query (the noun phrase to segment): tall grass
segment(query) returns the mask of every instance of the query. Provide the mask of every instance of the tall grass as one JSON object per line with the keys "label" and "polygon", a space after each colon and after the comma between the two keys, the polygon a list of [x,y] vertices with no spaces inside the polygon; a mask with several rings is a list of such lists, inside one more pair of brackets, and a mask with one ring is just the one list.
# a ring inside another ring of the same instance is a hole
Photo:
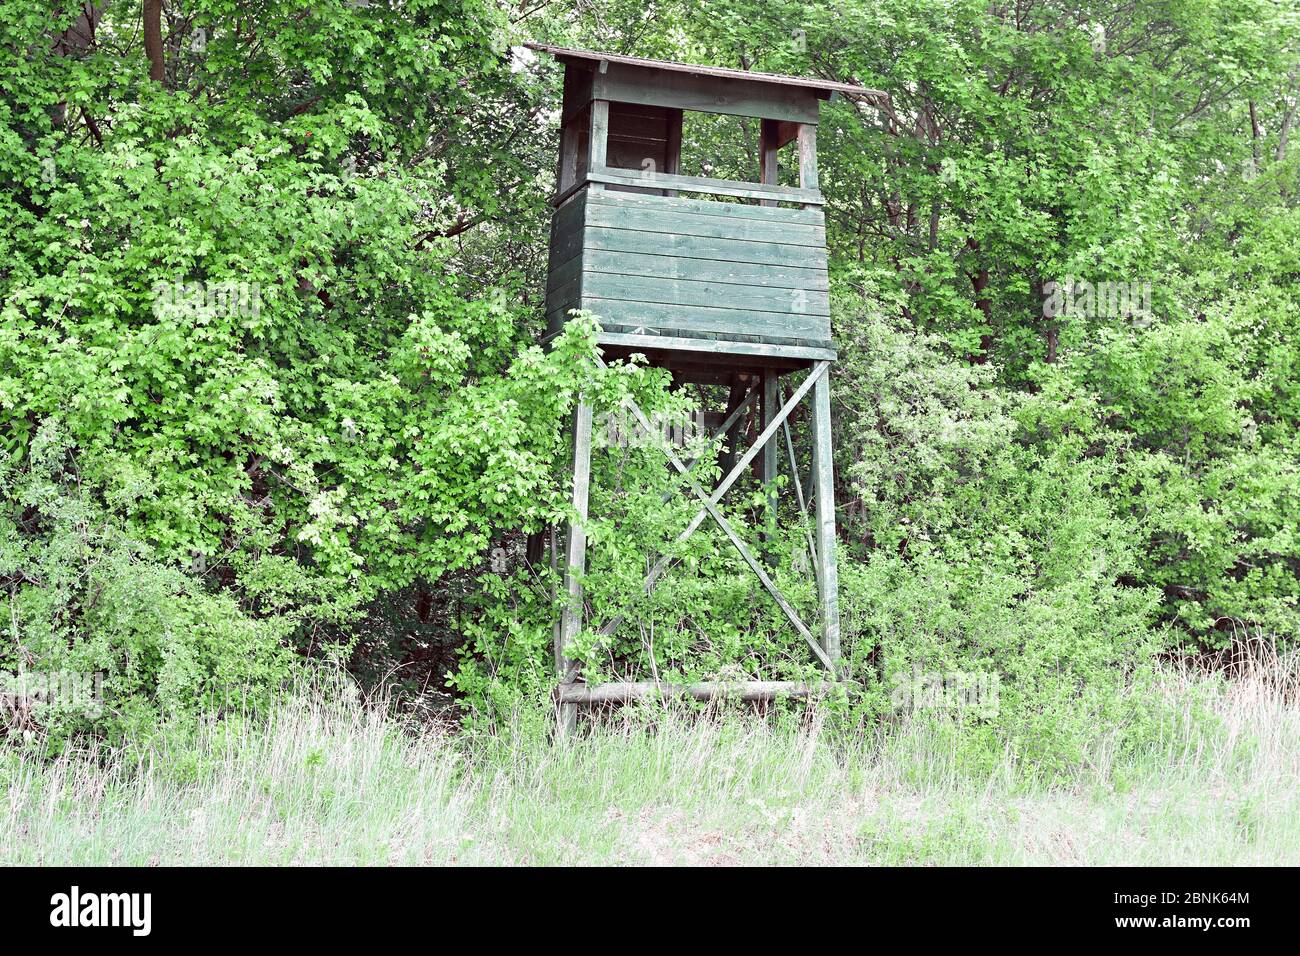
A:
{"label": "tall grass", "polygon": [[1046,784],[1009,757],[974,773],[961,758],[961,739],[941,724],[916,722],[865,738],[831,732],[817,714],[797,728],[782,728],[750,718],[700,719],[666,709],[621,715],[565,743],[522,734],[511,740],[473,741],[444,730],[406,726],[341,694],[307,693],[288,699],[270,717],[252,723],[212,722],[189,744],[106,761],[75,755],[48,762],[8,754],[0,764],[5,795],[0,814],[0,862],[38,864],[736,864],[740,863],[1103,864],[1294,864],[1300,861],[1300,685],[1294,664],[1276,659],[1246,666],[1230,678],[1185,667],[1166,667],[1156,687],[1170,716],[1139,750],[1119,748],[1117,735],[1102,731],[1077,770]]}

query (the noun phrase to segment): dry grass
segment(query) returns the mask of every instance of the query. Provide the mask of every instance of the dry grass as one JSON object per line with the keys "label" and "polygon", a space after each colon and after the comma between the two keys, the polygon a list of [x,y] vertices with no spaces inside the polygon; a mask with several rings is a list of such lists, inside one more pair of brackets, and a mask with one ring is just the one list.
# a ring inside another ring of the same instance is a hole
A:
{"label": "dry grass", "polygon": [[704,721],[658,712],[652,729],[633,716],[569,743],[474,744],[439,731],[403,732],[374,710],[319,694],[288,701],[269,722],[238,732],[229,725],[209,728],[195,745],[132,763],[116,760],[104,766],[74,756],[46,764],[10,755],[0,767],[7,797],[0,811],[0,862],[51,864],[590,864],[1295,864],[1300,862],[1300,693],[1295,666],[1275,660],[1245,666],[1230,680],[1186,668],[1165,670],[1158,688],[1177,718],[1139,755],[1117,756],[1113,738],[1100,734],[1082,769],[1050,785],[1035,783],[1008,760],[977,776],[963,770],[952,737],[918,724],[874,740],[834,741],[817,720],[803,730],[777,730],[753,720]]}

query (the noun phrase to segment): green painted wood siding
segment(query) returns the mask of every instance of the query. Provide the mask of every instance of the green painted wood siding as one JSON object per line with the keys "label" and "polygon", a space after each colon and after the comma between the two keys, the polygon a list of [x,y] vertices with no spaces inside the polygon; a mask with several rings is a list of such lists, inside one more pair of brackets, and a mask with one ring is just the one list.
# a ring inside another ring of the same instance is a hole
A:
{"label": "green painted wood siding", "polygon": [[792,345],[830,345],[830,327],[824,217],[820,209],[787,209],[735,203],[583,190],[558,210],[553,220],[547,297],[548,331],[557,331],[571,308],[586,308],[599,316],[606,331]]}

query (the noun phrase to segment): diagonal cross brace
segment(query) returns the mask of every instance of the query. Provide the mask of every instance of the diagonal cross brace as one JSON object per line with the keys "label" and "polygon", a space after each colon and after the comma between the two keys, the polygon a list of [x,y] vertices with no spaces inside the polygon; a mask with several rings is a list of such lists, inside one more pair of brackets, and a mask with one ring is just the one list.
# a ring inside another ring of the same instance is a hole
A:
{"label": "diagonal cross brace", "polygon": [[[726,493],[793,410],[829,367],[829,362],[819,362],[773,419],[764,429],[751,447],[716,488],[708,500],[715,505],[720,502]],[[644,587],[646,594],[650,593],[658,579],[677,560],[665,555],[658,560],[647,576]],[[700,527],[709,513],[707,508],[699,511],[675,541],[676,546],[682,544]],[[609,636],[622,622],[626,616],[620,613],[600,628],[597,633],[601,636]],[[596,359],[603,366],[603,360]]]}
{"label": "diagonal cross brace", "polygon": [[[697,498],[703,502],[705,512],[716,521],[753,572],[757,575],[762,583],[795,628],[807,641],[828,671],[834,672],[834,665],[809,630],[802,622],[761,565],[756,560],[730,523],[710,498],[690,475],[689,470],[670,447],[665,444],[662,449],[676,470],[686,478]],[[643,428],[649,430],[649,422],[637,403],[629,398],[627,403]]]}
{"label": "diagonal cross brace", "polygon": [[[823,664],[833,672],[834,668],[829,658],[797,616],[766,573],[753,558],[730,524],[716,507],[726,493],[775,433],[785,422],[793,410],[829,368],[829,362],[817,362],[810,373],[764,429],[750,448],[735,465],[710,496],[706,496],[671,449],[664,449],[676,469],[691,482],[692,490],[704,505],[675,541],[680,544],[689,538],[710,515],[714,518],[799,632],[808,641]],[[667,568],[676,560],[664,555],[652,568],[644,584],[645,593],[649,593]],[[598,634],[608,636],[623,622],[625,615],[620,613],[600,628]],[[650,426],[638,405],[629,399],[633,413],[647,430]],[[597,358],[602,367],[605,362]]]}

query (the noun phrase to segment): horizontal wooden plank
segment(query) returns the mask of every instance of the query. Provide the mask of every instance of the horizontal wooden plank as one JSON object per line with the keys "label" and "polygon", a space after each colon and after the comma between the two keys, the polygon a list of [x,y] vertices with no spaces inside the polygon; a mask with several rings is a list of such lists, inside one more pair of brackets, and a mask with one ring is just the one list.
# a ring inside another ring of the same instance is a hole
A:
{"label": "horizontal wooden plank", "polygon": [[[570,286],[580,284],[582,277],[580,268],[582,260],[580,256],[574,259],[563,269],[548,274],[546,293],[547,309],[551,308],[550,304],[562,290]],[[572,270],[574,263],[579,267],[577,271]]]}
{"label": "horizontal wooden plank", "polygon": [[562,330],[565,324],[570,318],[570,309],[577,308],[576,303],[569,303],[561,307],[547,313],[547,335],[549,336]]}
{"label": "horizontal wooden plank", "polygon": [[623,102],[611,103],[611,117],[615,110],[621,115],[631,117],[654,118],[663,118],[671,116],[674,111],[666,108]]}
{"label": "horizontal wooden plank", "polygon": [[634,113],[628,112],[626,104],[611,103],[610,124],[610,135],[659,140],[667,140],[669,131],[669,110],[650,107],[639,108],[645,112]]}
{"label": "horizontal wooden plank", "polygon": [[582,684],[562,684],[559,689],[560,702],[589,705],[611,703],[626,703],[639,700],[681,697],[688,697],[703,701],[722,700],[765,701],[781,697],[792,698],[806,698],[829,693],[837,686],[851,686],[846,684],[815,685],[810,683],[787,681],[765,681],[754,680],[729,682],[717,681],[686,684],[667,684],[651,682],[613,682],[596,685]]}
{"label": "horizontal wooden plank", "polygon": [[579,307],[578,300],[569,302],[559,303],[554,307],[549,309],[547,313],[547,339],[561,330],[570,319],[570,311]]}
{"label": "horizontal wooden plank", "polygon": [[826,264],[826,251],[817,247],[784,245],[776,243],[683,235],[596,226],[583,229],[581,241],[584,249],[603,250],[730,262],[799,267],[807,269],[824,269]]}
{"label": "horizontal wooden plank", "polygon": [[824,226],[799,223],[783,223],[744,218],[731,218],[720,215],[707,215],[656,208],[648,204],[633,207],[597,203],[588,205],[586,215],[587,226],[600,226],[641,231],[737,240],[767,242],[795,246],[805,246],[824,250],[827,245]]}
{"label": "horizontal wooden plank", "polygon": [[585,272],[582,279],[584,296],[686,306],[701,306],[737,310],[748,310],[799,315],[829,316],[828,292],[802,289],[756,287],[696,280],[594,272]]}
{"label": "horizontal wooden plank", "polygon": [[546,288],[548,292],[577,278],[581,272],[583,267],[581,253],[556,267],[549,269]]}
{"label": "horizontal wooden plank", "polygon": [[549,53],[567,65],[580,65],[589,70],[596,70],[600,63],[625,65],[633,67],[646,67],[669,71],[683,72],[701,76],[746,79],[768,85],[778,85],[810,88],[825,98],[832,91],[872,98],[884,97],[881,92],[854,84],[811,77],[802,77],[662,60],[655,60],[618,53],[583,50],[536,42],[525,42],[525,46],[537,51]]}
{"label": "horizontal wooden plank", "polygon": [[585,207],[589,197],[588,191],[584,190],[567,202],[559,206],[552,215],[552,229],[566,229],[575,222],[581,222],[585,214]]}
{"label": "horizontal wooden plank", "polygon": [[646,107],[630,107],[625,104],[611,103],[609,137],[666,142],[669,137],[669,128],[670,124],[668,111],[660,108]]}
{"label": "horizontal wooden plank", "polygon": [[689,192],[815,205],[824,205],[824,200],[819,190],[789,187],[662,173],[634,173],[601,165],[588,170],[587,179],[592,182],[660,188]]}
{"label": "horizontal wooden plank", "polygon": [[[619,137],[609,136],[607,143],[607,167],[638,172],[648,168],[664,172],[667,168],[667,144],[665,140],[652,140],[628,137]],[[653,168],[642,162],[647,159],[653,160]]]}
{"label": "horizontal wooden plank", "polygon": [[[815,348],[832,348],[833,344],[829,340],[796,338],[780,336],[761,336],[738,333],[689,332],[681,333],[645,327],[621,325],[605,321],[600,325],[602,340],[604,333],[637,336],[648,342],[661,343],[655,347],[659,355],[676,355],[678,350],[672,343],[683,341],[710,343],[732,343],[749,346]],[[690,355],[690,361],[702,361],[715,366],[724,361],[739,366],[747,363],[744,357],[747,353],[730,353],[726,359],[715,358],[717,351]]]}
{"label": "horizontal wooden plank", "polygon": [[585,232],[584,221],[586,194],[581,194],[557,210],[553,217],[549,254],[547,292],[545,306],[548,316],[548,329],[557,329],[563,326],[563,319],[552,325],[549,321],[551,315],[561,316],[578,306],[581,281],[582,247]]}
{"label": "horizontal wooden plank", "polygon": [[551,295],[555,290],[573,283],[582,281],[582,254],[580,250],[571,258],[546,272],[546,298],[550,299]]}
{"label": "horizontal wooden plank", "polygon": [[598,335],[599,343],[633,349],[660,350],[690,352],[718,356],[724,356],[729,354],[747,356],[777,356],[801,359],[833,361],[836,357],[835,348],[828,346],[810,346],[775,343],[762,343],[683,336],[661,336],[606,330]]}
{"label": "horizontal wooden plank", "polygon": [[708,215],[772,223],[824,226],[825,216],[821,209],[813,209],[770,207],[733,202],[677,197],[662,197],[645,199],[602,191],[586,194],[588,204],[607,204],[633,208],[641,208],[695,215]]}
{"label": "horizontal wooden plank", "polygon": [[635,177],[646,171],[663,170],[667,165],[666,144],[662,142],[656,143],[610,138],[607,144],[607,162],[608,166]]}
{"label": "horizontal wooden plank", "polygon": [[585,234],[584,230],[580,228],[574,228],[568,233],[552,237],[549,253],[548,270],[557,270],[566,263],[582,253],[582,245]]}
{"label": "horizontal wooden plank", "polygon": [[[582,244],[588,232],[582,224],[581,209],[578,209],[577,215],[565,217],[563,221],[558,214],[551,224],[551,242],[549,256],[547,256],[547,267],[555,270],[582,251]],[[569,207],[565,207],[561,212],[566,212]]]}
{"label": "horizontal wooden plank", "polygon": [[[700,371],[734,370],[761,367],[790,369],[800,367],[808,358],[835,359],[835,348],[831,341],[784,338],[764,339],[756,336],[695,333],[683,336],[660,334],[653,330],[637,331],[632,327],[606,323],[598,327],[597,340],[609,353],[615,350],[622,352],[638,351],[647,355],[654,364],[677,369]],[[557,317],[539,341],[546,348],[562,330],[568,316],[561,321]]]}
{"label": "horizontal wooden plank", "polygon": [[[605,321],[600,328],[611,333],[638,335],[657,342],[674,341],[686,339],[710,342],[737,343],[750,345],[828,348],[832,345],[828,340],[797,338],[782,336],[764,336],[730,332],[724,333],[702,332],[678,332],[647,327],[622,325]],[[674,350],[660,347],[659,354],[676,354]],[[731,356],[725,361],[740,362],[738,356]],[[705,359],[711,362],[718,361],[714,359]]]}
{"label": "horizontal wooden plank", "polygon": [[740,78],[704,76],[667,70],[628,66],[610,63],[607,71],[593,74],[592,98],[621,102],[813,124],[817,124],[819,101],[817,91],[796,86],[777,86]]}
{"label": "horizontal wooden plank", "polygon": [[741,333],[754,336],[828,340],[830,336],[828,317],[663,304],[598,298],[584,292],[581,300],[582,306],[610,323],[635,327],[648,327],[670,334],[676,332]]}
{"label": "horizontal wooden plank", "polygon": [[601,191],[615,192],[623,194],[648,195],[650,196],[661,195],[661,191],[639,187],[618,185],[608,185]]}
{"label": "horizontal wooden plank", "polygon": [[585,171],[580,168],[577,173],[577,180],[551,196],[549,200],[550,205],[557,208],[562,208],[573,203],[575,196],[585,196],[589,195],[588,184],[585,179]]}
{"label": "horizontal wooden plank", "polygon": [[555,211],[555,215],[551,217],[551,245],[555,246],[555,239],[561,235],[570,235],[582,229],[582,223],[586,216],[586,195],[576,196],[571,203],[566,203]]}
{"label": "horizontal wooden plank", "polygon": [[826,266],[812,267],[735,262],[611,250],[593,249],[583,250],[584,269],[588,271],[650,276],[672,279],[685,279],[769,288],[806,289],[810,291],[827,291],[829,287]]}
{"label": "horizontal wooden plank", "polygon": [[575,307],[580,298],[583,282],[582,274],[578,273],[568,280],[558,285],[547,292],[546,307],[548,312],[557,308],[561,308],[570,303],[569,308]]}

